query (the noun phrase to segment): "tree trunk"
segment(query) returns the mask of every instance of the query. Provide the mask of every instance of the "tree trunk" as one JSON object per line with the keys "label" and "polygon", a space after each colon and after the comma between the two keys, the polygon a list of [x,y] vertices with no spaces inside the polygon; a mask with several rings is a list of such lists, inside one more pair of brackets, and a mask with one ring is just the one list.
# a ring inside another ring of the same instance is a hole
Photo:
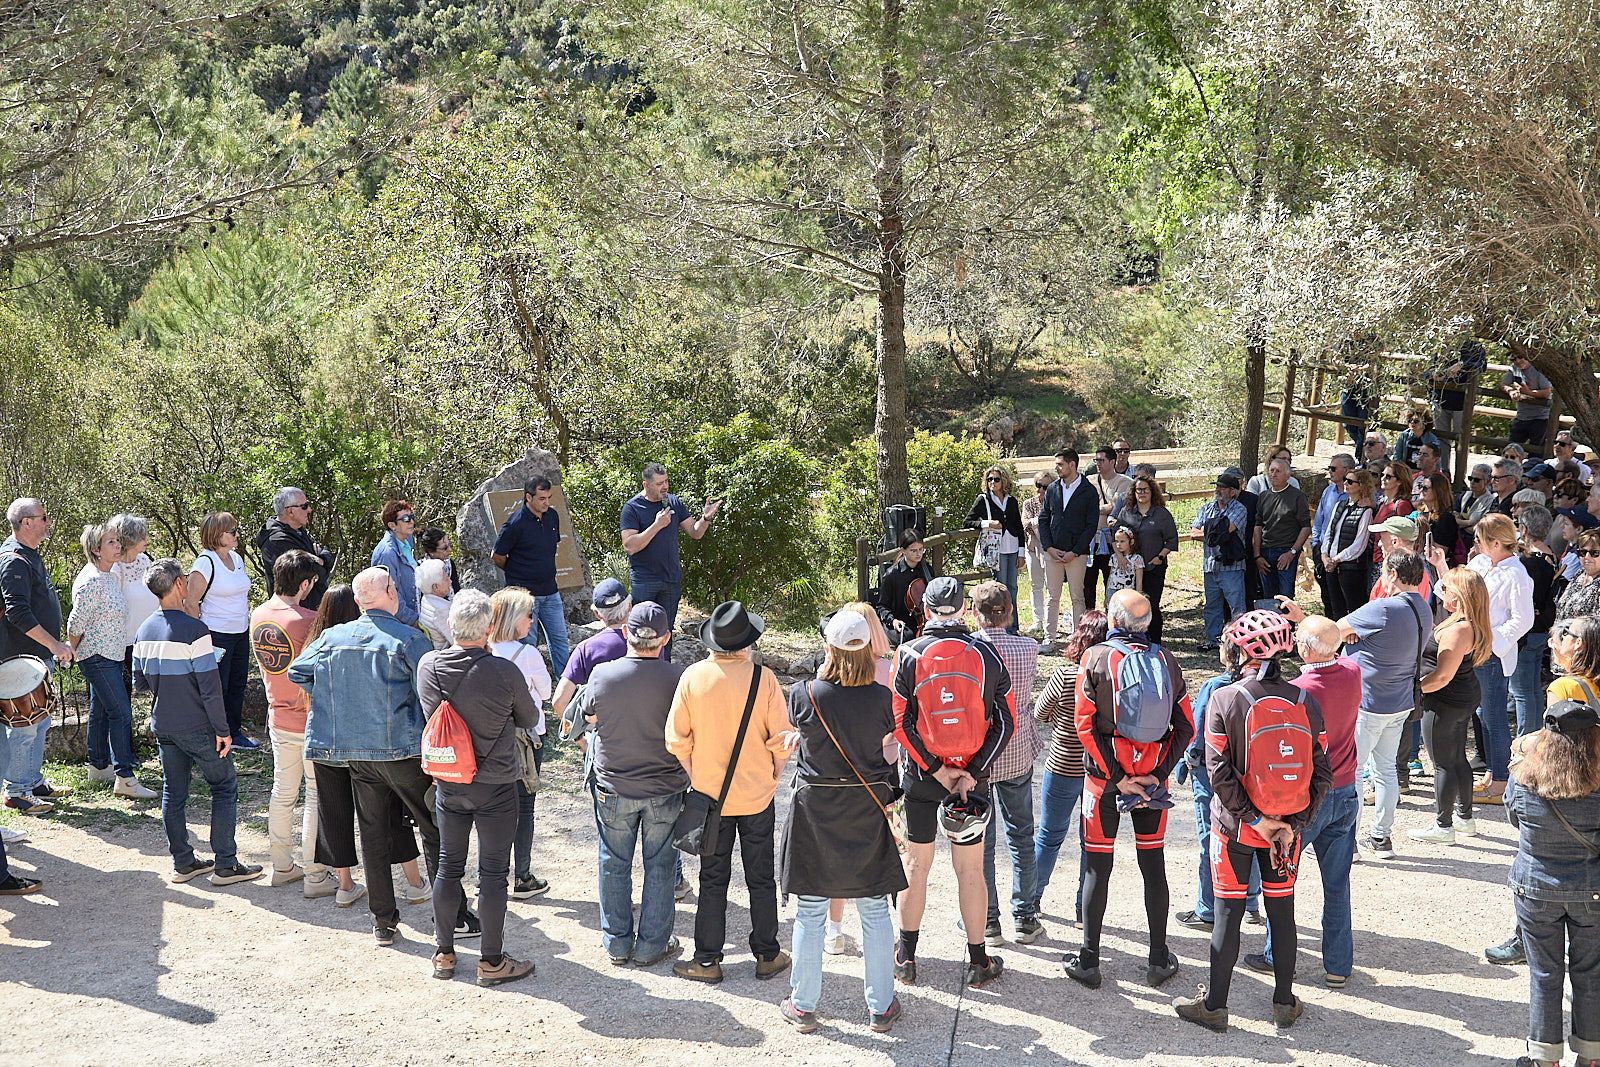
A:
{"label": "tree trunk", "polygon": [[1245,346],[1245,380],[1244,419],[1238,465],[1247,477],[1255,473],[1259,465],[1260,444],[1265,406],[1266,372],[1266,347],[1262,340],[1255,338]]}
{"label": "tree trunk", "polygon": [[882,155],[874,177],[878,212],[878,274],[876,328],[877,390],[875,418],[876,470],[879,507],[912,503],[906,455],[908,432],[906,389],[905,284],[906,257],[903,226],[904,106],[901,97],[901,76],[897,64],[902,0],[882,0],[880,98],[880,131]]}
{"label": "tree trunk", "polygon": [[571,441],[570,420],[556,400],[550,387],[549,335],[541,316],[530,307],[521,281],[513,266],[503,271],[513,310],[513,323],[519,346],[531,362],[527,379],[536,400],[556,434],[556,453],[560,467],[565,470],[569,464]]}

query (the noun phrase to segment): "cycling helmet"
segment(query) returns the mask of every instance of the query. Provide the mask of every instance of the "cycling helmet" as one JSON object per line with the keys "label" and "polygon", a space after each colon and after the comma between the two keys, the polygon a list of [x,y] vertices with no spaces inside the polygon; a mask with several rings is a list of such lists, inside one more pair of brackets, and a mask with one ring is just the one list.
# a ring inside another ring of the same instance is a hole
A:
{"label": "cycling helmet", "polygon": [[964,800],[957,794],[948,795],[940,805],[939,818],[942,829],[953,844],[960,845],[971,844],[981,840],[991,817],[990,803],[983,795],[973,790]]}
{"label": "cycling helmet", "polygon": [[1249,660],[1264,662],[1289,651],[1293,648],[1293,627],[1287,617],[1275,611],[1253,610],[1237,618],[1229,628],[1226,638],[1238,647]]}

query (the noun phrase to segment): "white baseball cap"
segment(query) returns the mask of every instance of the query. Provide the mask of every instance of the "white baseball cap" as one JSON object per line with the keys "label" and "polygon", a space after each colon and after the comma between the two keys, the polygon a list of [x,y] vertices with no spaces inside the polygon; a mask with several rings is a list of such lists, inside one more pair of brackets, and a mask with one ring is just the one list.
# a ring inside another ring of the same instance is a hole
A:
{"label": "white baseball cap", "polygon": [[871,642],[871,630],[865,617],[858,612],[845,610],[837,612],[828,622],[824,635],[827,644],[838,649],[852,651],[867,647]]}

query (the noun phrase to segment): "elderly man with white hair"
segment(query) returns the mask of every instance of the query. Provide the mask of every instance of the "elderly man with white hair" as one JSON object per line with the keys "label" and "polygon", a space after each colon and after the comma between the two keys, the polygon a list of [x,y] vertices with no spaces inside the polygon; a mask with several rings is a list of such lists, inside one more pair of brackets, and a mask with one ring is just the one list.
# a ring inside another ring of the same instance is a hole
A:
{"label": "elderly man with white hair", "polygon": [[[4,617],[0,621],[0,660],[24,655],[67,663],[76,658],[73,646],[61,640],[63,618],[60,601],[39,550],[50,534],[51,524],[44,502],[35,498],[19,498],[10,504],[5,517],[13,533],[0,546],[0,604]],[[28,726],[0,726],[0,777],[4,778],[4,806],[30,814],[43,814],[54,809],[54,801],[69,794],[71,789],[46,782],[42,769],[46,734],[51,723],[48,716]]]}
{"label": "elderly man with white hair", "polygon": [[461,591],[449,610],[449,624],[454,635],[452,646],[425,654],[418,669],[418,686],[424,714],[431,719],[447,699],[467,728],[476,757],[476,769],[471,782],[436,782],[436,808],[440,845],[434,896],[437,950],[434,959],[434,977],[445,980],[455,975],[455,920],[466,900],[462,884],[472,829],[477,829],[479,916],[482,926],[481,956],[476,968],[479,986],[498,985],[531,974],[534,965],[502,953],[511,852],[518,824],[519,800],[516,786],[520,771],[515,730],[536,727],[540,713],[519,666],[494,654],[489,647],[492,607],[490,598],[479,589]]}
{"label": "elderly man with white hair", "polygon": [[[430,875],[437,877],[441,841],[432,808],[425,797],[432,781],[421,769],[420,755],[424,716],[417,689],[417,669],[423,656],[433,650],[427,636],[396,618],[400,596],[388,572],[374,566],[357,574],[351,585],[362,616],[323,631],[288,667],[289,679],[309,692],[311,700],[305,728],[305,758],[348,763],[354,792],[376,942],[384,946],[394,944],[399,918],[391,872],[391,830],[403,806],[421,833]],[[481,928],[462,900],[454,937],[476,936]]]}
{"label": "elderly man with white hair", "polygon": [[420,562],[417,569],[417,583],[421,594],[418,624],[430,638],[435,650],[449,648],[453,640],[450,618],[453,594],[449,570],[446,561],[428,557]]}
{"label": "elderly man with white hair", "polygon": [[[1322,937],[1321,951],[1326,985],[1337,988],[1345,984],[1353,968],[1353,947],[1350,884],[1350,871],[1355,854],[1360,803],[1356,785],[1355,734],[1361,696],[1361,667],[1353,660],[1340,654],[1344,643],[1338,624],[1323,615],[1306,616],[1296,629],[1295,644],[1305,666],[1291,684],[1314,696],[1323,712],[1324,743],[1334,780],[1310,824],[1302,832],[1302,843],[1315,853],[1323,887]],[[1270,938],[1264,953],[1246,955],[1245,964],[1262,973],[1273,973]]]}
{"label": "elderly man with white hair", "polygon": [[273,570],[276,559],[288,551],[296,549],[308,552],[320,562],[322,573],[317,582],[301,602],[307,609],[316,610],[319,606],[335,562],[335,554],[312,539],[307,529],[313,508],[304,490],[288,485],[276,491],[272,502],[274,518],[268,521],[257,534],[255,544],[261,555],[268,596],[275,594]]}

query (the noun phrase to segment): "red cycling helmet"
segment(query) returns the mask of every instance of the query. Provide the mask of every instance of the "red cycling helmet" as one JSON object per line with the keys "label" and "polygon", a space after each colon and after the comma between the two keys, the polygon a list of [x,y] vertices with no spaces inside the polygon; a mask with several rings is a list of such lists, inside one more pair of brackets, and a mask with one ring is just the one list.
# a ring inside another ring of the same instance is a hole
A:
{"label": "red cycling helmet", "polygon": [[1253,610],[1241,616],[1231,624],[1225,638],[1237,646],[1248,660],[1263,662],[1290,651],[1293,646],[1293,627],[1287,617],[1275,611]]}

